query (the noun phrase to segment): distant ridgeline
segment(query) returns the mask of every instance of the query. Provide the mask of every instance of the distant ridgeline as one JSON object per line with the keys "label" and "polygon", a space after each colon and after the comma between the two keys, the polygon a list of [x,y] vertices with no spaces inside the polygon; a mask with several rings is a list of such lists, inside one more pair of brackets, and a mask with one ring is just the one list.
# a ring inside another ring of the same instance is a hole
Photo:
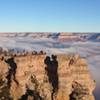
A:
{"label": "distant ridgeline", "polygon": [[0,55],[4,56],[2,55],[7,56],[21,56],[32,55],[45,54],[47,53],[42,50],[38,51],[38,52],[34,50],[33,51],[21,50],[12,49],[4,50],[1,46],[0,49]]}
{"label": "distant ridgeline", "polygon": [[94,80],[92,80],[89,71],[88,66],[85,60],[78,55],[67,55],[63,54],[47,56],[43,51],[41,51],[38,53],[25,53],[25,51],[23,51],[18,57],[18,53],[15,55],[10,55],[10,52],[7,52],[7,54],[2,50],[0,49],[1,53],[0,51],[0,99],[6,100],[10,99],[8,100],[94,100],[93,92],[95,88],[95,84],[96,85]]}

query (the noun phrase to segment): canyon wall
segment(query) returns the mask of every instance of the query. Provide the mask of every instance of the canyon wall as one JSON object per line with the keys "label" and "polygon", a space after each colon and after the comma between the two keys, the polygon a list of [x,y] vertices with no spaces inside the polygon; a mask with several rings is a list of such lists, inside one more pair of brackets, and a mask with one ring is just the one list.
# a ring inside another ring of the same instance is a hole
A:
{"label": "canyon wall", "polygon": [[50,57],[45,54],[38,54],[36,55],[17,56],[13,57],[7,56],[0,57],[0,98],[2,98],[2,100],[12,100],[94,100],[93,92],[95,88],[95,82],[91,77],[88,67],[87,62],[82,58],[78,55],[60,55],[60,54],[56,56],[54,55],[50,56]]}

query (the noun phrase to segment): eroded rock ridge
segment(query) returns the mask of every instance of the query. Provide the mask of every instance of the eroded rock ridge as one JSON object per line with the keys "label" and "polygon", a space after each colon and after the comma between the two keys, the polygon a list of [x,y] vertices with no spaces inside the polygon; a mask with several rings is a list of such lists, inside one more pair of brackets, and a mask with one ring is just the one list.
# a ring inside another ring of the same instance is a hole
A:
{"label": "eroded rock ridge", "polygon": [[85,60],[78,55],[54,55],[48,56],[45,54],[39,54],[37,55],[32,55],[12,56],[1,56],[0,59],[0,99],[3,100],[94,100],[93,92],[95,87],[95,83],[92,79],[89,72],[88,66]]}

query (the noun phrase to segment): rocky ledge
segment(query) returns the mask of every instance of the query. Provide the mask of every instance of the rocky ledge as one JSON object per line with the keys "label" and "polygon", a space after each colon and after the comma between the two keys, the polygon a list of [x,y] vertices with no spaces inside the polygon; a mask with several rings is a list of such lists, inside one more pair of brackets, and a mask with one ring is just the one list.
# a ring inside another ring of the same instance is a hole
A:
{"label": "rocky ledge", "polygon": [[85,60],[78,55],[54,55],[48,56],[45,54],[38,54],[36,55],[8,56],[0,56],[0,100],[94,100],[93,92],[95,87],[95,81],[93,80],[92,79],[89,72],[88,66]]}

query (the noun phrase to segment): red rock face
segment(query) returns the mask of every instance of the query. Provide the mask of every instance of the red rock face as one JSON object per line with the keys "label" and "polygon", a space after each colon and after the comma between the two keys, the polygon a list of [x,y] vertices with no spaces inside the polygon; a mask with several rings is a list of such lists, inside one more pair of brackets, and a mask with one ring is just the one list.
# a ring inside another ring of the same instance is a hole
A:
{"label": "red rock face", "polygon": [[[95,87],[95,84],[93,80],[91,79],[87,64],[85,60],[81,58],[77,55],[71,56],[73,55],[59,55],[50,57],[46,57],[46,55],[39,54],[41,55],[33,55],[21,56],[17,56],[13,58],[13,63],[17,64],[16,65],[16,72],[17,73],[11,74],[10,79],[11,79],[10,84],[11,84],[9,88],[10,94],[13,99],[16,100],[20,99],[23,100],[23,98],[27,98],[27,100],[35,99],[52,100],[73,100],[74,97],[74,100],[83,100],[94,100],[93,94],[92,94]],[[4,79],[8,80],[6,76],[8,75],[10,69],[6,70],[9,66],[12,66],[8,64],[10,63],[4,62],[8,59],[11,59],[8,57],[4,57],[4,61],[0,60],[0,70],[3,74],[4,73],[3,79]],[[14,74],[15,74],[15,78],[14,75]],[[3,69],[2,67],[3,65]]]}
{"label": "red rock face", "polygon": [[80,36],[70,35],[60,35],[58,39],[60,39],[58,40],[62,42],[69,41],[80,41],[81,40]]}

